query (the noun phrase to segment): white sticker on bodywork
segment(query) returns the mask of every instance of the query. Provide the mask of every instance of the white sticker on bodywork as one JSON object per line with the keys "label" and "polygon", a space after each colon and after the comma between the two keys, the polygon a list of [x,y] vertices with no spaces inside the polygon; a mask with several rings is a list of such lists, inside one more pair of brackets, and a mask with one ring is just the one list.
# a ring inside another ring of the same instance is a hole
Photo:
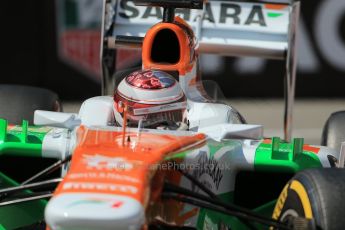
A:
{"label": "white sticker on bodywork", "polygon": [[163,105],[150,107],[146,108],[136,109],[133,110],[135,116],[136,115],[142,115],[154,113],[170,111],[184,109],[187,107],[187,102],[180,102],[178,103],[169,104]]}
{"label": "white sticker on bodywork", "polygon": [[[231,1],[210,1],[204,5],[204,11],[187,9],[177,9],[176,13],[185,20],[193,27],[198,26],[199,17],[203,16],[202,27],[205,29],[232,29],[248,31],[253,31],[267,33],[286,34],[289,20],[289,5],[277,4],[248,3]],[[163,10],[159,7],[151,7],[135,6],[132,0],[121,0],[117,6],[115,21],[119,25],[137,24],[140,25],[152,25],[160,21],[163,15]]]}

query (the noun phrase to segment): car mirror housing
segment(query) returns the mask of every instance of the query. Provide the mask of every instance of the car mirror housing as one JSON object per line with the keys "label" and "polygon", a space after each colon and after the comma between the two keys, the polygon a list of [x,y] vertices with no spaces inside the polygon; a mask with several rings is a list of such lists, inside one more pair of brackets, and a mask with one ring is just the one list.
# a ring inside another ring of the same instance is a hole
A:
{"label": "car mirror housing", "polygon": [[34,114],[34,124],[36,125],[49,126],[60,128],[65,128],[71,130],[80,125],[81,123],[81,119],[79,119],[78,115],[73,113],[53,112],[50,111],[36,110]]}

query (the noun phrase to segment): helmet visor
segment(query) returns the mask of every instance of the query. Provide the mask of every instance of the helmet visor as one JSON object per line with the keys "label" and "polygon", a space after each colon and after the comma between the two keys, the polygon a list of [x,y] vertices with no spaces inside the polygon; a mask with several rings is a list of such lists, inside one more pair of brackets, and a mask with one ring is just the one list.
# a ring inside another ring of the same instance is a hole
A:
{"label": "helmet visor", "polygon": [[115,95],[115,102],[116,110],[120,113],[123,119],[123,109],[121,109],[121,103],[127,103],[127,125],[130,127],[138,127],[140,121],[143,128],[156,128],[159,126],[175,126],[179,123],[184,122],[187,104],[184,97],[178,101],[174,103],[158,105],[154,105],[142,104],[134,102],[127,101],[119,95]]}

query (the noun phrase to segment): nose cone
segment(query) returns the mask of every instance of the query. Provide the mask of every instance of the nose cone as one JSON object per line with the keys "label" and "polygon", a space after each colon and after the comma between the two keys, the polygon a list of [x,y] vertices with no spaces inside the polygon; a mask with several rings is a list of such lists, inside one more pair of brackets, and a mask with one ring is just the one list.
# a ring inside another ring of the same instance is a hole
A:
{"label": "nose cone", "polygon": [[144,223],[145,219],[144,213],[144,209],[140,202],[132,198],[126,196],[88,193],[65,193],[52,198],[47,205],[45,212],[45,220],[52,230],[108,230],[112,229],[123,230],[133,230],[140,229]]}

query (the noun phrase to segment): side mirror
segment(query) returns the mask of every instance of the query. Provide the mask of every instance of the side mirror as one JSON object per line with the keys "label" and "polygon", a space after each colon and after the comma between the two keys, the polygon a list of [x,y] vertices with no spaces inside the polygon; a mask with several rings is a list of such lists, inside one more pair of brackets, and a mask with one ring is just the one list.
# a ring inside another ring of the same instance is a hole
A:
{"label": "side mirror", "polygon": [[77,114],[70,113],[56,112],[44,111],[40,110],[36,110],[34,114],[34,124],[36,125],[49,126],[60,128],[65,128],[71,130],[73,129],[81,124],[81,120],[79,119]]}

